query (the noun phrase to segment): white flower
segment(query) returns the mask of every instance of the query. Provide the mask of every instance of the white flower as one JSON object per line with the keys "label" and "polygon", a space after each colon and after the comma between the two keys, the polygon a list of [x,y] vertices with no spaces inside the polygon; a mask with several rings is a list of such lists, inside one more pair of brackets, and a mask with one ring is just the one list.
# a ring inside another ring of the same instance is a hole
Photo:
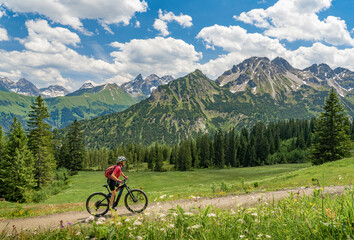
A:
{"label": "white flower", "polygon": [[174,228],[176,226],[174,224],[170,224],[166,227],[169,228]]}
{"label": "white flower", "polygon": [[171,198],[175,195],[170,195],[169,198]]}
{"label": "white flower", "polygon": [[244,235],[240,235],[240,238],[244,238]]}
{"label": "white flower", "polygon": [[197,229],[201,227],[201,225],[197,224],[198,225],[194,225],[190,227],[187,227],[187,229]]}
{"label": "white flower", "polygon": [[120,226],[122,225],[122,222],[119,222],[115,225]]}
{"label": "white flower", "polygon": [[192,199],[197,198],[195,196],[191,195],[191,198],[194,198]]}
{"label": "white flower", "polygon": [[172,213],[172,215],[176,217],[177,216],[179,215],[176,213]]}
{"label": "white flower", "polygon": [[130,222],[132,220],[128,218],[124,221],[126,222]]}
{"label": "white flower", "polygon": [[264,235],[261,233],[256,236],[261,237]]}
{"label": "white flower", "polygon": [[85,221],[85,222],[89,222],[94,220],[95,218],[92,216],[88,217]]}
{"label": "white flower", "polygon": [[257,219],[255,219],[255,222],[257,223],[261,222]]}
{"label": "white flower", "polygon": [[144,238],[140,236],[136,236],[138,237],[135,239],[140,240],[142,240]]}
{"label": "white flower", "polygon": [[207,214],[208,217],[216,217],[216,214],[212,213]]}
{"label": "white flower", "polygon": [[265,234],[266,238],[271,238],[271,236],[270,235],[266,235]]}
{"label": "white flower", "polygon": [[100,217],[98,220],[98,221],[105,222],[106,219],[104,217]]}
{"label": "white flower", "polygon": [[254,216],[258,216],[259,215],[255,212],[250,215]]}
{"label": "white flower", "polygon": [[190,212],[185,212],[184,215],[187,216],[192,216],[194,214]]}
{"label": "white flower", "polygon": [[97,221],[96,224],[99,225],[103,224],[103,222],[101,221]]}
{"label": "white flower", "polygon": [[166,216],[165,214],[161,213],[159,214],[159,218],[162,218]]}
{"label": "white flower", "polygon": [[76,233],[76,236],[80,235],[82,233],[80,231]]}
{"label": "white flower", "polygon": [[234,215],[235,213],[236,212],[232,209],[231,208],[230,215]]}
{"label": "white flower", "polygon": [[149,216],[151,214],[149,212],[145,212],[144,215]]}
{"label": "white flower", "polygon": [[245,221],[242,219],[238,219],[237,222],[243,223]]}
{"label": "white flower", "polygon": [[166,229],[165,228],[161,228],[160,231],[165,232],[166,232]]}
{"label": "white flower", "polygon": [[160,199],[162,199],[166,197],[166,193],[165,195],[160,196]]}
{"label": "white flower", "polygon": [[135,226],[139,226],[143,224],[140,222],[140,221],[136,220],[133,224]]}

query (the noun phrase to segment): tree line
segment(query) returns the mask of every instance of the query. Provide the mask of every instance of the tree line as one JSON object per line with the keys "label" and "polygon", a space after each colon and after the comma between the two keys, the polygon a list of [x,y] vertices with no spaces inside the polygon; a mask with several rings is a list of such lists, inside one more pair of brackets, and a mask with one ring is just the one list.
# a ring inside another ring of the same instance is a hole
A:
{"label": "tree line", "polygon": [[231,167],[248,167],[286,163],[296,163],[310,161],[314,164],[319,164],[329,161],[333,161],[350,155],[350,139],[354,140],[354,122],[350,122],[333,88],[325,102],[323,111],[317,119],[305,120],[293,119],[268,123],[258,122],[250,129],[244,128],[238,133],[233,129],[226,131],[218,130],[214,133],[199,133],[195,139],[185,139],[179,144],[172,146],[155,143],[150,146],[144,146],[140,144],[130,143],[126,145],[122,144],[117,148],[111,149],[104,148],[87,150],[84,160],[84,167],[90,169],[94,168],[103,170],[107,165],[114,164],[117,156],[124,155],[128,158],[130,166],[139,169],[143,163],[147,163],[148,169],[155,171],[166,171],[163,164],[167,162],[174,165],[175,170],[185,171],[194,168],[207,168],[214,167],[218,168]]}

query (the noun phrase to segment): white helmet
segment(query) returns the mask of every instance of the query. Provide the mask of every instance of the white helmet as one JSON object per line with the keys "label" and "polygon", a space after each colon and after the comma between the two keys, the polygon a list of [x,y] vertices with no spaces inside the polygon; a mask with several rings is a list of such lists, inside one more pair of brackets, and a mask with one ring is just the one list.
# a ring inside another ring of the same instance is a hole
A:
{"label": "white helmet", "polygon": [[123,156],[119,156],[117,159],[117,164],[121,164],[119,163],[126,162],[127,161],[126,157]]}

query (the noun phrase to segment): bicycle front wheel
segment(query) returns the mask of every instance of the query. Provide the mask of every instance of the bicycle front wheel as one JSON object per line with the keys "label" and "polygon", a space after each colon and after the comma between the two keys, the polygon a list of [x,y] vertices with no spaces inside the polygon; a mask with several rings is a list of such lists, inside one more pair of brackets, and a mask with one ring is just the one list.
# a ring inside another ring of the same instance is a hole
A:
{"label": "bicycle front wheel", "polygon": [[98,192],[96,193],[94,193],[89,196],[86,202],[86,208],[88,212],[92,215],[97,217],[102,216],[108,212],[109,208],[109,200],[106,195],[106,194]]}
{"label": "bicycle front wheel", "polygon": [[125,199],[125,205],[128,210],[134,213],[139,213],[143,212],[146,208],[148,204],[148,198],[144,191],[143,191],[139,189],[133,189],[126,194]]}

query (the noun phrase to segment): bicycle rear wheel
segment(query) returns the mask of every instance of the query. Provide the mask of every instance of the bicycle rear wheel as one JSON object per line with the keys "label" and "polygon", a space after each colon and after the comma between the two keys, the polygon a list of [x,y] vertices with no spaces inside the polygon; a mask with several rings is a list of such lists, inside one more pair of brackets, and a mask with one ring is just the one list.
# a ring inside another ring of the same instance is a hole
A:
{"label": "bicycle rear wheel", "polygon": [[133,189],[125,195],[125,205],[128,210],[134,213],[139,213],[143,212],[146,208],[148,204],[148,198],[144,191],[143,191],[139,189]]}
{"label": "bicycle rear wheel", "polygon": [[102,216],[108,212],[109,208],[109,203],[110,199],[107,198],[106,194],[98,192],[90,195],[87,199],[86,204],[86,208],[88,212],[92,215],[97,217]]}

